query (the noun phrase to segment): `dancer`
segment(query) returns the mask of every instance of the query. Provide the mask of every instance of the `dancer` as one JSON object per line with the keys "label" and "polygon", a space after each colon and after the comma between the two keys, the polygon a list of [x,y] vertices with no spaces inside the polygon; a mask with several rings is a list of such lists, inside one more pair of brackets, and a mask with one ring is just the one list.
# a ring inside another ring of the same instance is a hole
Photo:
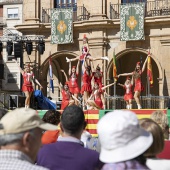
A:
{"label": "dancer", "polygon": [[30,106],[30,100],[33,90],[34,92],[34,86],[33,88],[34,82],[34,81],[39,85],[41,89],[43,88],[41,84],[39,82],[34,76],[33,72],[31,71],[29,63],[27,66],[26,64],[25,70],[21,70],[23,69],[21,68],[16,60],[14,60],[16,63],[23,77],[23,81],[22,90],[25,94],[26,97],[25,102],[25,108],[29,108]]}
{"label": "dancer", "polygon": [[[94,65],[92,60],[91,64],[92,62],[92,75],[94,79],[94,84],[95,82],[99,84],[100,90],[103,86],[102,82],[103,76],[102,66],[103,67],[102,65],[100,68],[99,63],[96,67],[96,69],[94,69]],[[108,94],[105,92],[105,90],[100,91],[103,93],[101,93],[101,97],[103,104],[103,109],[105,109],[105,99],[104,94]]]}
{"label": "dancer", "polygon": [[144,88],[141,81],[141,74],[144,72],[148,58],[148,55],[143,65],[142,70],[141,69],[140,62],[137,62],[134,72],[129,73],[119,74],[118,77],[123,76],[133,76],[134,82],[135,80],[135,84],[134,93],[135,91],[134,97],[138,107],[138,109],[139,109],[143,108],[141,106],[140,96],[141,92]]}
{"label": "dancer", "polygon": [[[68,78],[64,70],[61,69],[60,71],[63,73],[66,81],[64,87],[62,87],[64,86],[60,83],[61,84],[57,83],[59,87],[62,94],[62,99],[61,110],[64,110],[65,107],[72,105],[76,103],[76,105],[81,104],[79,100],[70,92],[70,86],[69,88],[70,84],[70,81],[69,83]],[[57,80],[59,83],[58,79]]]}
{"label": "dancer", "polygon": [[81,92],[83,96],[83,102],[84,104],[87,103],[88,98],[89,98],[92,91],[91,82],[92,78],[91,65],[88,65],[86,61],[86,58],[85,61],[83,64],[82,69],[83,73],[82,80],[83,85],[82,86]]}
{"label": "dancer", "polygon": [[94,66],[92,61],[92,75],[94,78],[94,82],[97,82],[99,85],[101,89],[103,86],[102,82],[103,74],[102,67],[99,67],[99,63],[96,67],[96,69],[94,69]]}
{"label": "dancer", "polygon": [[[69,62],[69,73],[68,71],[69,77],[69,88],[71,93],[77,98],[78,98],[78,94],[80,93],[80,90],[78,86],[78,82],[79,68],[80,60],[78,60],[77,66],[72,66],[72,69],[71,66],[71,62]],[[75,104],[78,105],[78,103],[79,102],[75,101]]]}
{"label": "dancer", "polygon": [[[90,55],[89,50],[88,40],[86,36],[87,35],[84,35],[83,40],[83,46],[81,48],[82,52],[81,56],[75,57],[77,58],[70,59],[66,57],[66,60],[67,62],[79,60],[83,61],[85,57],[86,58],[94,61],[97,60],[105,60],[109,61],[108,57],[104,56],[106,57],[98,57],[94,58]],[[89,60],[88,63],[89,65]]]}
{"label": "dancer", "polygon": [[126,108],[128,109],[132,109],[132,102],[133,96],[132,91],[133,81],[133,77],[131,81],[130,77],[127,77],[125,82],[124,85],[119,83],[117,84],[120,86],[124,88],[125,90],[125,92],[124,99],[126,103]]}
{"label": "dancer", "polygon": [[99,110],[103,109],[104,102],[103,104],[101,97],[101,96],[103,92],[103,90],[115,84],[116,82],[113,83],[105,86],[101,88],[100,88],[98,83],[96,81],[94,84],[94,90],[87,102],[87,104],[91,106],[89,109],[91,110],[94,109],[101,109]]}
{"label": "dancer", "polygon": [[69,89],[69,84],[68,80],[67,82],[65,82],[64,88],[63,85],[60,83],[58,83],[59,82],[57,78],[57,84],[58,85],[60,90],[62,94],[61,111],[62,110],[63,110],[68,106],[74,105],[76,100],[77,102],[81,103],[80,102],[74,95],[73,96]]}

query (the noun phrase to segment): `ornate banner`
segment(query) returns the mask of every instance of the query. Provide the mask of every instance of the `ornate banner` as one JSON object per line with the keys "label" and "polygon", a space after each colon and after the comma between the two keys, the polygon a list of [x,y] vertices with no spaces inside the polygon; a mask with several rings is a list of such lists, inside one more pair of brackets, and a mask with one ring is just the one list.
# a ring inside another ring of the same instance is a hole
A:
{"label": "ornate banner", "polygon": [[143,40],[145,39],[144,34],[144,21],[145,7],[145,3],[129,3],[125,4],[122,4],[120,10],[120,40],[122,41],[139,40]]}
{"label": "ornate banner", "polygon": [[72,8],[66,9],[59,8],[57,9],[52,9],[51,12],[51,43],[54,44],[63,44],[72,43],[73,41],[73,28],[72,30],[73,24],[73,20],[72,22],[73,14],[73,10]]}

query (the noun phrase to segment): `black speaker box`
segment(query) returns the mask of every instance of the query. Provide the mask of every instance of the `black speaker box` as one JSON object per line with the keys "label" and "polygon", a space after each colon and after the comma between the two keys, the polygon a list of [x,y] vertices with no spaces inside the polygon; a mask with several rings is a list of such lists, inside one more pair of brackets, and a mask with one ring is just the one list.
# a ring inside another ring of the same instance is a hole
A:
{"label": "black speaker box", "polygon": [[18,42],[14,44],[14,54],[15,58],[21,58],[23,54],[23,44],[20,42]]}
{"label": "black speaker box", "polygon": [[4,64],[0,64],[0,79],[3,79],[4,77]]}
{"label": "black speaker box", "polygon": [[10,110],[20,107],[25,107],[25,97],[24,96],[14,95],[10,95],[9,98],[9,108]]}

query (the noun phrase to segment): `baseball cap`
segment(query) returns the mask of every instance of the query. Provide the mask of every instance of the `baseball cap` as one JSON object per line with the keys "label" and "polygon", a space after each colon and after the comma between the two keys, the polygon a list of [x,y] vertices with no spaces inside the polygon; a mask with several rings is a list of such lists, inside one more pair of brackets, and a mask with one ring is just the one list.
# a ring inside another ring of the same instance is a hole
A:
{"label": "baseball cap", "polygon": [[18,108],[9,112],[4,116],[3,117],[0,122],[0,135],[11,134],[21,133],[22,132],[36,128],[40,128],[44,130],[57,130],[57,126],[47,123],[43,122],[39,116],[37,114],[35,110],[28,108]]}
{"label": "baseball cap", "polygon": [[130,111],[121,110],[117,110],[108,113],[98,121],[97,130],[98,133],[101,146],[100,160],[105,163],[113,163],[120,162],[132,159],[144,153],[151,145],[153,141],[153,138],[151,134],[140,127],[138,121],[137,117],[134,113]]}

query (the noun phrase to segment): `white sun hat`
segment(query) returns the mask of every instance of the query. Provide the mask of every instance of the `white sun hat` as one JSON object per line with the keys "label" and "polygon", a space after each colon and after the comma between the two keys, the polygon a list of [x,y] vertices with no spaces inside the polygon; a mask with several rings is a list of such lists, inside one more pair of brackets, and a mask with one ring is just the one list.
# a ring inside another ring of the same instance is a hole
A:
{"label": "white sun hat", "polygon": [[99,120],[97,127],[97,131],[98,133],[101,146],[100,160],[105,163],[113,163],[120,162],[132,159],[140,155],[146,151],[151,145],[153,141],[153,138],[151,134],[140,127],[138,121],[137,117],[134,113],[130,111],[120,110],[116,110],[106,114],[106,115]]}

